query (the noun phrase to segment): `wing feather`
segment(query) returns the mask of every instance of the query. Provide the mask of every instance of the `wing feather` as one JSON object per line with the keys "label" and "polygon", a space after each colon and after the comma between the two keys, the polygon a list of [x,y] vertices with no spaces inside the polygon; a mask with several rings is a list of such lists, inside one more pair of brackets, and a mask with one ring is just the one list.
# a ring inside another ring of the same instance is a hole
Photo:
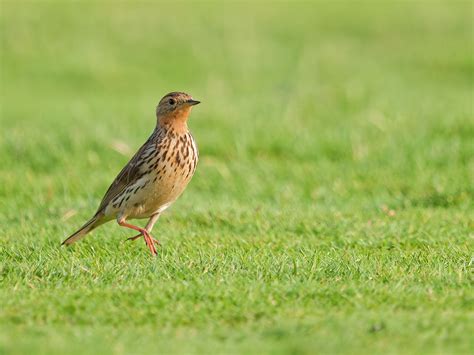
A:
{"label": "wing feather", "polygon": [[97,214],[104,211],[105,209],[114,198],[120,195],[123,191],[137,180],[142,173],[142,168],[146,159],[145,158],[157,150],[157,146],[154,142],[154,133],[149,139],[145,142],[130,160],[120,172],[115,179],[106,192],[96,213]]}

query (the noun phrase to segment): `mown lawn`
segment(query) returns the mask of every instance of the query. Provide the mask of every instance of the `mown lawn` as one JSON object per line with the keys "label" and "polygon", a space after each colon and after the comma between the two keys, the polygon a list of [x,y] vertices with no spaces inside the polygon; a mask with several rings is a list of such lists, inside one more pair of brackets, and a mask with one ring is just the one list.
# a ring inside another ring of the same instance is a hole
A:
{"label": "mown lawn", "polygon": [[[0,180],[0,354],[41,353],[238,353],[299,354],[322,353],[470,353],[474,347],[474,214],[473,3],[468,1],[253,3],[55,2],[1,1],[0,8],[1,67]],[[204,102],[194,110],[189,123],[202,153],[198,171],[183,197],[161,218],[153,233],[163,244],[156,259],[151,257],[143,242],[124,243],[131,233],[110,222],[70,249],[58,244],[91,216],[112,179],[154,128],[154,107],[162,95],[175,90],[185,91]]]}

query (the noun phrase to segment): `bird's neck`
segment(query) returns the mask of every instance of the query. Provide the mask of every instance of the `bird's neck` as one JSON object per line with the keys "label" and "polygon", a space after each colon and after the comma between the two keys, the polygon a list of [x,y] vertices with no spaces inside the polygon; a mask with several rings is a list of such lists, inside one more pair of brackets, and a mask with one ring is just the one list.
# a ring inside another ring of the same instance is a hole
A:
{"label": "bird's neck", "polygon": [[162,127],[166,129],[171,130],[179,134],[186,133],[188,132],[187,120],[189,116],[191,109],[190,107],[186,107],[176,111],[171,112],[167,114],[158,116],[157,119],[157,126]]}

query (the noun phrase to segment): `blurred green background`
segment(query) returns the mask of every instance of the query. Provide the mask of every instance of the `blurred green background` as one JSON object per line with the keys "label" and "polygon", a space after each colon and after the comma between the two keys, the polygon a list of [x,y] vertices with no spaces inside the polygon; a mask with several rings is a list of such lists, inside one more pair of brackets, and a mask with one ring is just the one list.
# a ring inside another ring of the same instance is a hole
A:
{"label": "blurred green background", "polygon": [[[269,2],[120,2],[2,1],[0,23],[1,49],[0,184],[0,351],[8,353],[104,352],[113,353],[171,352],[296,353],[326,352],[461,353],[473,348],[473,205],[474,187],[473,36],[472,1]],[[92,215],[111,180],[155,127],[154,108],[161,97],[171,91],[186,91],[203,102],[193,110],[189,124],[200,149],[201,159],[195,177],[182,197],[155,227],[154,234],[164,245],[158,258],[151,259],[142,243],[122,244],[129,233],[110,223],[70,249],[59,248],[59,243]]]}

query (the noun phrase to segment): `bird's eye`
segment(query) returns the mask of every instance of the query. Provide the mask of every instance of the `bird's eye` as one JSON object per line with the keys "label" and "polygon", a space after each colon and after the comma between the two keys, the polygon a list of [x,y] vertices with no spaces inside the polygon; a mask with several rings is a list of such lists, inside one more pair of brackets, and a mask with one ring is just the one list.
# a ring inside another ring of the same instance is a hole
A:
{"label": "bird's eye", "polygon": [[169,99],[169,104],[172,105],[174,105],[176,102],[176,100],[172,98]]}

